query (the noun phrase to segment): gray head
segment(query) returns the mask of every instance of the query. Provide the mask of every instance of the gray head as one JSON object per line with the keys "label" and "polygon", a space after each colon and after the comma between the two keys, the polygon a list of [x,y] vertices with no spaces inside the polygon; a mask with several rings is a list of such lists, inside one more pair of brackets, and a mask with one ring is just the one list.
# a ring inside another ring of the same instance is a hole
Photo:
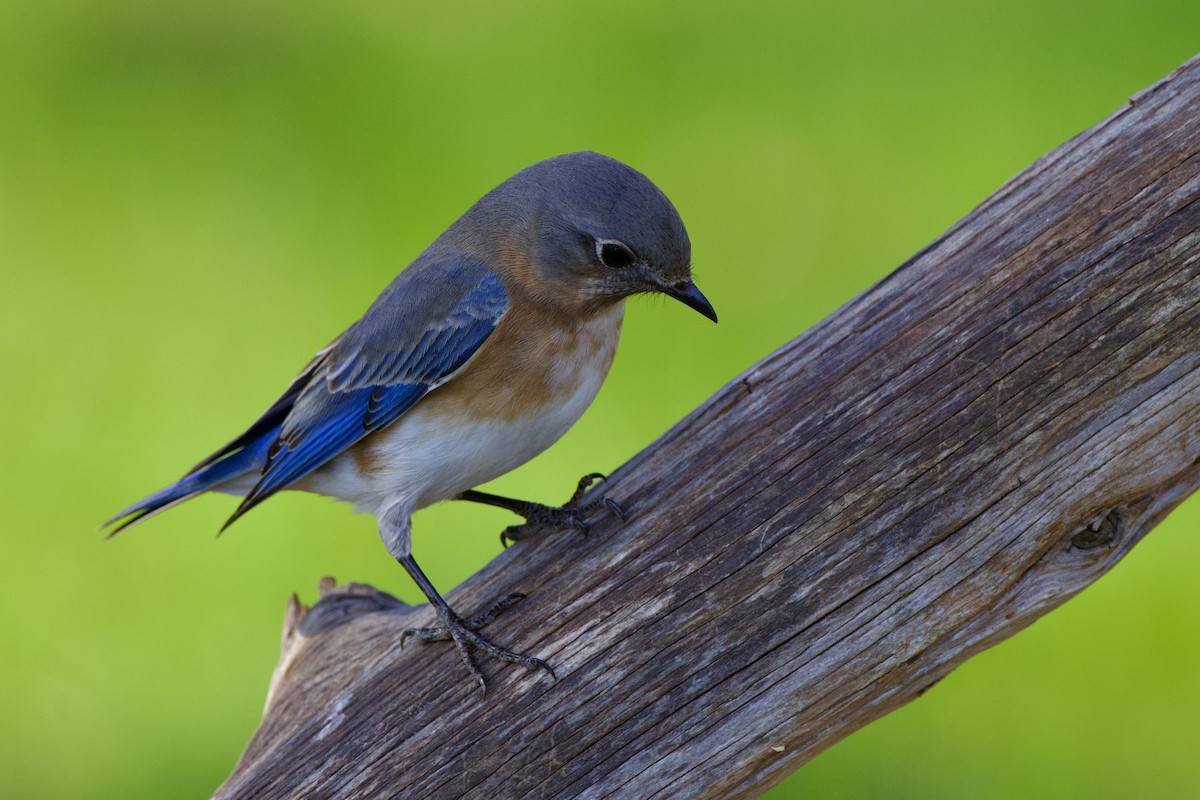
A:
{"label": "gray head", "polygon": [[659,292],[673,296],[716,322],[712,306],[691,281],[690,242],[681,217],[667,197],[643,174],[618,161],[593,152],[578,152],[547,159],[522,170],[488,193],[445,235],[473,249],[488,248],[502,251],[500,270],[518,277],[522,286],[546,301],[580,312],[598,309],[636,293]]}

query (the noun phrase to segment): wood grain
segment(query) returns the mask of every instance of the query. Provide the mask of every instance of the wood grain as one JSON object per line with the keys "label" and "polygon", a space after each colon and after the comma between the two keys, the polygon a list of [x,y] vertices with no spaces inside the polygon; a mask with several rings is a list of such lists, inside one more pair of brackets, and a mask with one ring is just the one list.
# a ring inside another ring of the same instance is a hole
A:
{"label": "wood grain", "polygon": [[502,643],[549,659],[559,680],[488,662],[489,694],[481,697],[450,646],[398,646],[402,629],[434,621],[429,607],[411,608],[368,587],[326,587],[314,609],[290,606],[281,661],[262,725],[217,797],[602,798],[755,796],[847,734],[915,697],[965,659],[1017,631],[1101,576],[1200,482],[1200,100],[1200,58],[1192,60],[1106,120],[1036,161],[928,247],[834,314],[740,375],[615,474],[604,489],[632,513],[626,524],[602,516],[591,536],[557,535],[512,546],[448,598],[465,613],[515,589],[531,596],[489,630]]}

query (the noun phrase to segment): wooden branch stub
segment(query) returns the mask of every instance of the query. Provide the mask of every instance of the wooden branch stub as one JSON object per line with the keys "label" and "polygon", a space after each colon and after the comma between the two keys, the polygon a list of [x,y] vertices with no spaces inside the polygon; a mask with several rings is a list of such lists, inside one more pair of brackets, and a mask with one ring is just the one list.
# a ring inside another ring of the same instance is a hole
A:
{"label": "wooden branch stub", "polygon": [[589,536],[559,535],[513,545],[448,598],[462,612],[473,613],[493,598],[518,589],[530,597],[488,629],[498,641],[551,661],[559,680],[489,663],[486,698],[468,680],[451,646],[398,646],[403,628],[432,623],[432,613],[362,587],[330,591],[306,615],[295,605],[265,719],[219,797],[594,798],[754,796],[850,732],[918,695],[969,656],[1022,628],[1102,575],[1200,482],[1200,80],[1200,60],[1194,59],[1109,118],[1034,163],[923,251],[811,330],[750,368],[614,475],[603,488],[632,512],[625,525],[604,516]]}
{"label": "wooden branch stub", "polygon": [[[390,595],[365,584],[351,583],[337,587],[333,578],[328,576],[321,579],[318,588],[320,600],[312,609],[303,605],[295,594],[289,598],[285,612],[280,659],[269,685],[264,715],[269,717],[277,693],[285,684],[289,692],[295,692],[298,684],[312,683],[301,693],[307,695],[321,684],[319,671],[314,682],[304,675],[305,669],[322,665],[320,647],[334,629],[362,615],[404,611],[412,607]],[[318,656],[308,656],[309,646],[317,648]],[[247,754],[253,752],[253,743]]]}

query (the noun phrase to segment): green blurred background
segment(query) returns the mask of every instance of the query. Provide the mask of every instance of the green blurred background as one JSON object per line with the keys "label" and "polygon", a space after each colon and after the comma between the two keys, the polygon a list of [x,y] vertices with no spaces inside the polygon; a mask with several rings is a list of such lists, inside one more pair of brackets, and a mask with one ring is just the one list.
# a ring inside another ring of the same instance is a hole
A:
{"label": "green blurred background", "polygon": [[[311,603],[320,575],[371,582],[415,603],[422,598],[379,545],[372,521],[324,499],[289,494],[267,504],[215,541],[232,499],[202,497],[106,545],[95,526],[118,508],[166,483],[237,432],[271,401],[311,354],[360,314],[393,274],[483,192],[519,168],[549,155],[590,147],[630,162],[673,197],[692,233],[698,280],[722,316],[716,327],[676,303],[634,301],[616,367],[591,412],[557,447],[494,486],[495,490],[559,502],[582,471],[614,469],[750,362],[823,317],[920,248],[1031,160],[1094,123],[1200,49],[1200,3],[1013,0],[968,3],[871,1],[650,3],[472,2],[59,2],[0,2],[0,252],[5,514],[0,659],[0,795],[6,798],[206,797],[229,771],[256,724],[277,650],[284,599],[294,590]],[[1200,599],[1192,579],[1200,564],[1199,503],[1184,506],[1105,580],[1016,638],[972,660],[919,700],[821,755],[768,797],[1200,797]],[[417,515],[415,551],[437,585],[447,590],[494,556],[504,512],[449,505]]]}

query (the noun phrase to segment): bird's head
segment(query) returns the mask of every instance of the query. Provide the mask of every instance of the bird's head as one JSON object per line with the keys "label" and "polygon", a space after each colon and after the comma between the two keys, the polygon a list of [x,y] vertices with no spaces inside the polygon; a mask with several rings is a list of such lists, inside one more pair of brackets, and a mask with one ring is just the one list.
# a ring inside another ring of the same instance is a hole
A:
{"label": "bird's head", "polygon": [[473,211],[494,233],[502,231],[510,261],[534,274],[523,276],[525,286],[536,286],[540,298],[577,311],[599,310],[634,294],[656,292],[671,296],[716,322],[717,316],[711,305],[692,281],[689,237],[680,216],[668,198],[645,175],[618,161],[593,152],[578,152],[547,159],[522,170],[484,197]]}

